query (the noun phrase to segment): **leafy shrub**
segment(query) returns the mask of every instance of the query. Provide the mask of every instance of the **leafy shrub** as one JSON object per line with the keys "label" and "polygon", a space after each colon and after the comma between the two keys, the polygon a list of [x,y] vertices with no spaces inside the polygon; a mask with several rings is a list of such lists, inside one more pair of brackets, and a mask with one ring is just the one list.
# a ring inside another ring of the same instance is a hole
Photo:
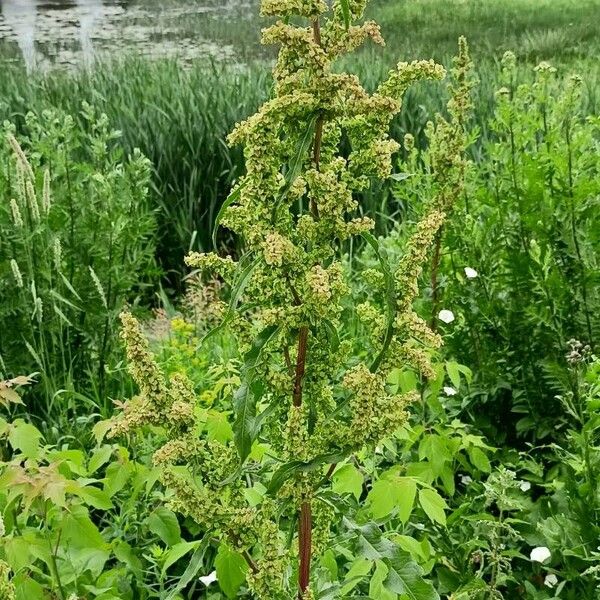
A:
{"label": "leafy shrub", "polygon": [[138,151],[126,159],[116,143],[120,134],[111,129],[105,116],[95,114],[90,106],[84,105],[81,114],[86,123],[86,129],[77,128],[72,117],[60,112],[45,112],[41,117],[29,113],[26,120],[27,135],[16,139],[12,125],[6,125],[7,141],[0,153],[0,294],[3,300],[0,310],[0,369],[7,373],[40,371],[45,404],[35,409],[49,414],[58,395],[75,390],[92,395],[105,411],[109,404],[107,393],[117,383],[114,374],[107,379],[107,371],[115,365],[115,318],[126,301],[135,301],[144,291],[144,286],[156,273],[153,266],[155,222],[148,205],[149,163]]}
{"label": "leafy shrub", "polygon": [[[508,442],[515,445],[518,436],[541,440],[551,434],[562,411],[555,397],[568,381],[563,350],[568,339],[574,337],[592,345],[600,333],[599,239],[597,221],[600,193],[599,129],[597,117],[585,115],[580,102],[582,81],[578,76],[557,80],[554,68],[544,63],[537,67],[534,82],[516,85],[514,56],[507,54],[504,59],[502,87],[497,91],[495,114],[488,124],[489,137],[483,142],[480,156],[454,218],[437,244],[429,274],[429,303],[422,307],[433,323],[444,327],[448,334],[446,352],[457,357],[474,371],[478,384],[464,409],[499,442],[509,436]],[[407,179],[396,189],[397,200],[407,207],[413,197],[426,198],[431,189],[430,153],[409,149],[401,169]],[[439,310],[451,310],[456,320],[448,326],[438,319]],[[399,247],[405,234],[398,233]]]}

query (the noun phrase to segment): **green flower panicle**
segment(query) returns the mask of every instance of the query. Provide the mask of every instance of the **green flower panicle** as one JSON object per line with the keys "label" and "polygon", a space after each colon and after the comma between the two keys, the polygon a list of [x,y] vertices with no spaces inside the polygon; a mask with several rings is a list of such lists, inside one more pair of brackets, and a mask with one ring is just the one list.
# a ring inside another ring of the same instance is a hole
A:
{"label": "green flower panicle", "polygon": [[[461,40],[453,70],[448,119],[439,118],[428,127],[431,145],[433,193],[395,271],[382,259],[380,269],[370,269],[362,279],[377,292],[367,303],[353,297],[353,282],[339,257],[342,244],[360,235],[376,248],[371,217],[362,214],[356,198],[376,180],[389,177],[399,144],[388,135],[391,121],[401,108],[404,92],[416,81],[444,78],[444,69],[432,61],[400,62],[373,94],[367,93],[356,76],[334,71],[334,60],[368,41],[384,43],[375,23],[354,24],[363,14],[367,0],[334,1],[331,7],[321,0],[262,0],[261,14],[282,19],[263,31],[263,42],[281,47],[274,71],[274,97],[230,133],[229,142],[243,147],[246,171],[236,184],[218,223],[238,236],[241,252],[239,262],[213,254],[193,253],[185,260],[190,267],[216,272],[226,283],[231,296],[225,322],[244,357],[240,388],[231,399],[234,443],[222,444],[208,439],[194,409],[194,393],[185,378],[167,380],[158,370],[137,323],[128,312],[123,315],[123,334],[131,371],[140,391],[113,423],[112,434],[125,433],[141,425],[161,425],[169,438],[153,457],[171,494],[170,507],[195,520],[211,537],[237,549],[248,561],[246,587],[257,599],[314,598],[310,586],[310,557],[327,547],[329,531],[336,514],[317,497],[337,462],[380,443],[405,423],[416,394],[393,394],[386,383],[392,370],[408,366],[428,377],[435,376],[429,357],[442,341],[413,310],[423,267],[454,200],[460,195],[468,164],[464,157],[466,120],[471,106],[471,65],[465,40]],[[368,331],[364,339],[370,346],[357,355],[346,325],[352,311]],[[268,491],[260,501],[249,504],[246,491],[260,482]],[[269,449],[260,461],[251,452],[259,440]],[[404,147],[414,155],[414,141],[407,136]],[[294,547],[300,556],[298,570],[294,567]],[[299,521],[298,537],[288,527]]]}

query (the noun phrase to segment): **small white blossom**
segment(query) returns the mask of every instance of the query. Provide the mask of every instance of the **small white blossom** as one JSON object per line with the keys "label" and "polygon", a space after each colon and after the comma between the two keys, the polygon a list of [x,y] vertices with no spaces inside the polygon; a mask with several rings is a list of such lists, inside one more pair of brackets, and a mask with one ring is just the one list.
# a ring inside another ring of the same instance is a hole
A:
{"label": "small white blossom", "polygon": [[470,267],[466,267],[465,266],[464,271],[465,274],[468,279],[473,279],[477,277],[478,277],[478,272],[474,269]]}
{"label": "small white blossom", "polygon": [[453,396],[457,394],[458,393],[457,390],[452,387],[448,386],[444,386],[443,389],[444,393],[448,396]]}
{"label": "small white blossom", "polygon": [[465,485],[471,484],[473,480],[472,479],[469,475],[461,475],[460,478],[462,484]]}
{"label": "small white blossom", "polygon": [[454,321],[455,317],[453,312],[449,310],[445,309],[444,309],[439,312],[438,317],[439,319],[445,323],[450,323]]}
{"label": "small white blossom", "polygon": [[530,561],[535,562],[543,563],[551,557],[551,551],[546,547],[536,547],[531,550],[530,557]]}
{"label": "small white blossom", "polygon": [[547,574],[544,580],[544,585],[550,588],[553,588],[558,583],[558,579],[556,575],[552,573],[548,574]]}
{"label": "small white blossom", "polygon": [[521,490],[521,491],[526,492],[530,490],[531,488],[531,483],[527,481],[522,481],[519,486]]}
{"label": "small white blossom", "polygon": [[214,571],[209,574],[205,576],[199,577],[199,581],[202,583],[207,587],[211,584],[217,581],[217,578],[216,571]]}

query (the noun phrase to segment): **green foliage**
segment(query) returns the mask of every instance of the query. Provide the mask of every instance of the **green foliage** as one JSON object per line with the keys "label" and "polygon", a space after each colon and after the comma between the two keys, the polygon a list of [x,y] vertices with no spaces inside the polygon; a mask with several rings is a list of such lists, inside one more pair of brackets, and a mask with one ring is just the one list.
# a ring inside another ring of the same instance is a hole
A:
{"label": "green foliage", "polygon": [[[124,338],[131,372],[140,390],[110,426],[110,435],[127,433],[143,425],[164,426],[168,441],[154,453],[154,463],[162,467],[162,482],[174,493],[169,506],[192,520],[220,546],[215,565],[222,592],[233,598],[242,586],[256,598],[308,598],[347,590],[353,567],[335,582],[311,574],[311,560],[329,547],[330,529],[343,513],[342,540],[355,558],[377,563],[372,585],[388,594],[430,600],[439,597],[416,564],[374,524],[357,521],[331,498],[330,479],[338,463],[358,454],[364,456],[407,421],[406,407],[415,397],[414,390],[394,389],[386,383],[393,370],[412,365],[416,372],[435,378],[426,347],[438,347],[441,341],[412,309],[425,255],[464,181],[464,119],[470,107],[471,65],[465,40],[461,39],[454,67],[448,121],[439,116],[428,131],[435,153],[436,186],[394,272],[371,233],[375,222],[358,214],[354,195],[371,187],[371,181],[389,177],[397,144],[387,134],[393,116],[400,111],[403,92],[416,80],[443,77],[443,69],[431,61],[400,63],[371,96],[360,86],[357,78],[332,71],[332,62],[370,38],[382,44],[378,28],[373,22],[345,27],[343,14],[348,10],[353,20],[361,18],[365,3],[335,4],[331,10],[320,1],[276,3],[267,0],[261,5],[264,15],[309,17],[311,27],[298,27],[281,21],[263,31],[263,42],[282,46],[275,71],[275,97],[234,129],[229,141],[244,145],[246,169],[216,222],[237,234],[242,243],[242,258],[237,262],[214,254],[191,253],[186,263],[202,271],[217,272],[230,289],[229,307],[216,329],[229,328],[243,357],[238,390],[233,395],[233,444],[210,440],[204,433],[192,382],[181,372],[167,379],[155,359],[136,319],[129,313],[122,314]],[[356,354],[343,322],[352,315],[353,295],[338,255],[339,244],[362,234],[377,254],[379,270],[370,276],[379,279],[363,312],[366,345]],[[444,525],[446,503],[428,481],[418,491],[419,505],[432,522]],[[353,482],[354,497],[360,497],[356,475]],[[370,505],[382,513],[373,493]],[[289,561],[297,545],[298,561]],[[374,360],[365,358],[365,347]]]}
{"label": "green foliage", "polygon": [[120,134],[110,129],[106,116],[96,114],[90,106],[84,105],[79,116],[85,123],[85,129],[78,128],[74,119],[63,112],[45,112],[40,118],[29,112],[25,121],[27,134],[15,139],[13,125],[5,124],[5,141],[0,152],[0,275],[0,290],[3,300],[0,310],[0,370],[10,374],[39,371],[44,392],[39,411],[49,415],[57,397],[71,405],[78,401],[73,392],[93,397],[105,412],[108,405],[107,392],[115,387],[114,375],[107,379],[107,370],[113,366],[119,353],[114,339],[115,318],[126,301],[136,301],[153,275],[154,219],[148,207],[149,163],[138,151],[126,158],[116,143]]}

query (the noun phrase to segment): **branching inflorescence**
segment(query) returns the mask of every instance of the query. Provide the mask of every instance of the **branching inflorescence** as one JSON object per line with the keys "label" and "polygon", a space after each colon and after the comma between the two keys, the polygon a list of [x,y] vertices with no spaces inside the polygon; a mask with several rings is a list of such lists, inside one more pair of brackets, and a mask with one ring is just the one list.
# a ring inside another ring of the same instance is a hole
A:
{"label": "branching inflorescence", "polygon": [[[426,375],[432,374],[427,348],[440,346],[440,339],[412,309],[418,280],[432,242],[461,186],[465,166],[463,116],[468,107],[469,86],[459,73],[469,65],[466,44],[461,42],[449,122],[440,118],[430,131],[435,150],[436,193],[410,240],[404,258],[394,274],[371,231],[374,221],[360,214],[354,194],[391,175],[392,157],[399,145],[387,135],[391,119],[400,111],[403,93],[414,81],[443,78],[445,69],[431,61],[400,63],[373,95],[366,93],[356,76],[332,71],[332,61],[369,39],[384,44],[377,25],[371,21],[355,27],[350,23],[362,17],[366,0],[335,1],[330,9],[322,0],[262,0],[262,14],[283,19],[263,31],[263,42],[282,46],[275,70],[275,97],[231,133],[230,143],[243,145],[247,171],[235,187],[216,222],[238,234],[245,252],[238,262],[212,254],[189,254],[187,265],[218,274],[230,287],[230,303],[222,324],[235,333],[244,361],[241,386],[233,398],[234,444],[226,445],[206,440],[196,413],[192,386],[181,376],[167,382],[156,366],[136,320],[128,313],[123,314],[123,334],[133,375],[141,394],[128,403],[111,427],[114,435],[144,424],[163,425],[170,439],[155,455],[155,462],[162,466],[163,483],[174,492],[172,506],[195,520],[212,536],[233,546],[248,560],[247,587],[258,599],[313,598],[310,586],[311,557],[326,544],[333,508],[319,496],[337,463],[365,447],[373,447],[405,422],[413,394],[391,394],[385,384],[392,369],[410,364]],[[381,266],[378,301],[358,312],[374,320],[368,361],[355,356],[344,332],[344,308],[352,297],[349,279],[339,259],[341,243],[358,235],[373,247]],[[250,506],[243,491],[259,477],[270,492],[258,505]],[[270,459],[256,464],[250,451],[257,438],[268,444]],[[298,522],[297,542],[290,549],[283,531]],[[309,19],[306,27],[289,24],[289,18]]]}

